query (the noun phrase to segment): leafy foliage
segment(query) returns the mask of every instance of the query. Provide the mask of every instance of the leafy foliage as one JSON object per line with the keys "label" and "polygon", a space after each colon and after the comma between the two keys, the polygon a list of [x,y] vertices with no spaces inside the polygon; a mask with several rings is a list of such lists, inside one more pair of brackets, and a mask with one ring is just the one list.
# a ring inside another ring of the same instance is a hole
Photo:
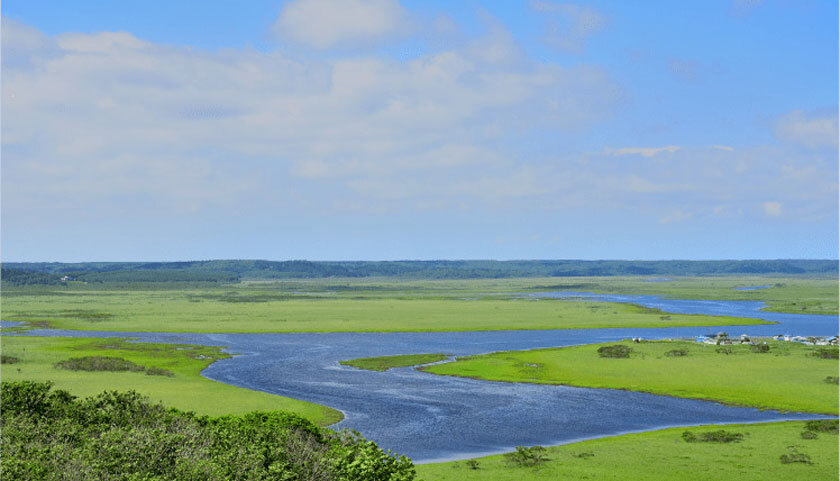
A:
{"label": "leafy foliage", "polygon": [[8,355],[0,355],[0,364],[14,364],[20,362],[20,359],[16,357]]}
{"label": "leafy foliage", "polygon": [[740,442],[744,439],[744,434],[722,430],[707,432],[701,433],[698,435],[690,431],[686,431],[682,434],[682,438],[687,442],[725,443]]}
{"label": "leafy foliage", "polygon": [[71,358],[67,360],[56,363],[55,367],[58,368],[77,371],[143,371],[145,367],[124,359],[116,357],[98,356],[87,356],[78,358]]}
{"label": "leafy foliage", "polygon": [[838,419],[828,419],[826,420],[814,420],[806,422],[806,430],[813,432],[820,432],[834,434],[838,434]]}
{"label": "leafy foliage", "polygon": [[539,446],[526,447],[520,446],[516,446],[516,451],[506,454],[505,459],[510,463],[515,465],[524,467],[537,466],[546,462],[549,460],[546,448]]}
{"label": "leafy foliage", "polygon": [[766,344],[761,343],[763,344],[758,344],[752,345],[750,349],[752,352],[759,353],[766,353],[770,351],[770,345]]}
{"label": "leafy foliage", "polygon": [[0,445],[3,455],[0,461],[4,478],[26,481],[68,479],[65,474],[72,473],[79,479],[114,480],[221,480],[410,481],[414,479],[414,467],[409,459],[382,450],[356,433],[335,432],[317,427],[304,418],[286,412],[254,412],[241,416],[205,417],[150,403],[135,392],[107,392],[85,399],[79,399],[62,390],[52,390],[50,383],[23,382],[2,383],[2,410],[0,414]]}
{"label": "leafy foliage", "polygon": [[819,358],[826,359],[836,359],[840,358],[840,350],[838,350],[838,347],[825,347],[823,348],[819,348],[813,351],[812,355]]}
{"label": "leafy foliage", "polygon": [[632,351],[630,347],[623,345],[612,345],[608,346],[604,346],[600,347],[597,351],[600,357],[609,358],[629,358]]}
{"label": "leafy foliage", "polygon": [[665,356],[672,357],[683,357],[688,355],[688,351],[684,349],[677,349],[665,352]]}

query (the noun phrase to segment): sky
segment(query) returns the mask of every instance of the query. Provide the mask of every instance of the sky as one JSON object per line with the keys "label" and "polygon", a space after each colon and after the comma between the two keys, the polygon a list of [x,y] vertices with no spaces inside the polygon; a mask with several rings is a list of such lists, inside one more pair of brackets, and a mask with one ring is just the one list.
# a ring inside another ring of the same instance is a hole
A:
{"label": "sky", "polygon": [[549,1],[307,0],[201,1],[2,1],[2,133],[0,257],[4,261],[150,261],[224,259],[390,260],[395,259],[727,259],[838,258],[838,2],[817,0],[599,1],[568,3]]}

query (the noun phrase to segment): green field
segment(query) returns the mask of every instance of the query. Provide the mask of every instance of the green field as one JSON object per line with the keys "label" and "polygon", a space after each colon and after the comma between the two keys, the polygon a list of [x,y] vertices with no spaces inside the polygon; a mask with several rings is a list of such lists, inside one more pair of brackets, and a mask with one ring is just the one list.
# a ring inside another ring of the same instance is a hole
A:
{"label": "green field", "polygon": [[430,354],[416,354],[374,357],[366,358],[359,358],[351,360],[340,361],[340,364],[368,370],[381,371],[386,371],[392,368],[414,366],[446,360],[450,356],[440,353],[434,353]]}
{"label": "green field", "polygon": [[[502,352],[458,358],[455,362],[438,364],[419,368],[431,373],[496,381],[559,384],[585,387],[622,389],[689,398],[713,400],[731,404],[771,409],[834,414],[838,413],[838,384],[825,382],[827,377],[838,375],[838,359],[824,359],[812,355],[821,346],[808,346],[791,342],[771,342],[768,353],[753,353],[749,345],[718,346],[684,341],[658,341],[638,343],[624,341],[620,343],[633,349],[630,357],[622,359],[600,357],[598,348],[616,343],[521,351]],[[676,350],[686,351],[684,356],[666,355]],[[721,348],[731,349],[730,355],[716,351]]]}
{"label": "green field", "polygon": [[[238,387],[214,381],[201,376],[200,372],[215,360],[230,357],[217,347],[127,342],[121,339],[2,336],[2,355],[20,359],[15,364],[3,364],[0,373],[4,381],[30,380],[35,381],[52,381],[57,389],[64,389],[78,396],[89,396],[105,390],[135,390],[155,401],[160,401],[169,406],[209,415],[239,414],[257,410],[266,411],[284,410],[301,415],[320,425],[329,425],[342,419],[342,413],[325,406]],[[68,359],[87,356],[118,357],[142,366],[166,369],[174,376],[148,375],[144,372],[76,371],[57,368],[55,364]]]}
{"label": "green field", "polygon": [[140,332],[331,332],[468,331],[493,330],[696,326],[764,324],[762,320],[713,316],[667,314],[660,311],[629,304],[581,301],[523,299],[511,296],[485,296],[418,289],[414,294],[406,290],[392,291],[375,290],[370,286],[360,286],[349,293],[314,292],[290,293],[277,286],[244,286],[239,288],[154,290],[93,290],[86,287],[60,290],[38,289],[3,292],[3,320],[27,322],[31,325],[64,329]]}
{"label": "green field", "polygon": [[[504,481],[577,479],[598,480],[665,480],[706,481],[715,479],[803,481],[836,480],[838,471],[838,434],[818,433],[816,439],[802,439],[805,422],[787,422],[783,423],[677,428],[598,439],[549,448],[547,453],[550,460],[536,467],[521,467],[507,463],[503,455],[475,459],[479,469],[473,469],[464,461],[417,466],[418,477],[431,481]],[[696,435],[721,429],[743,434],[743,441],[727,443],[684,442],[682,435],[686,430]],[[809,456],[811,464],[799,463],[782,464],[781,455],[790,454],[795,451]]]}

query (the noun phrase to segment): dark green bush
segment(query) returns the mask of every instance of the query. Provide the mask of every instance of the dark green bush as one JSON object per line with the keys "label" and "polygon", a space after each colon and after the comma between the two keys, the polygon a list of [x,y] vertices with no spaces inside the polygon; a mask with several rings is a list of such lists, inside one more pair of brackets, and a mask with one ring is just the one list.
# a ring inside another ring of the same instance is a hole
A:
{"label": "dark green bush", "polygon": [[701,433],[697,435],[689,431],[685,431],[682,435],[682,438],[687,442],[707,442],[722,443],[739,442],[743,440],[744,436],[742,433],[731,432],[724,430],[719,430],[717,431],[707,432]]}
{"label": "dark green bush", "polygon": [[840,358],[840,352],[837,347],[826,347],[822,348],[819,348],[813,351],[812,354],[813,356],[824,359],[836,359]]}
{"label": "dark green bush", "polygon": [[804,453],[800,453],[794,448],[792,448],[790,453],[780,455],[780,460],[782,464],[791,464],[795,463],[812,464],[811,457]]}
{"label": "dark green bush", "polygon": [[14,364],[20,362],[19,358],[8,355],[0,355],[0,364]]}
{"label": "dark green bush", "polygon": [[807,431],[816,432],[820,432],[834,434],[838,434],[838,419],[827,419],[825,420],[816,420],[808,421],[805,428]]}
{"label": "dark green bush", "polygon": [[597,351],[600,357],[609,358],[629,358],[632,349],[628,346],[619,344],[619,345],[604,346],[600,347]]}
{"label": "dark green bush", "polygon": [[162,376],[173,377],[174,373],[166,369],[157,367],[150,367],[146,368],[146,375],[158,375]]}
{"label": "dark green bush", "polygon": [[190,480],[222,481],[231,479],[271,481],[412,481],[415,475],[411,461],[384,451],[355,433],[337,432],[317,427],[304,418],[286,412],[255,412],[240,416],[208,417],[166,408],[160,404],[152,404],[135,392],[108,392],[81,400],[64,391],[51,389],[50,383],[4,382],[0,390],[0,434],[3,452],[0,462],[3,478],[23,481],[67,478],[68,473],[78,474],[77,479],[92,479],[104,481],[145,480],[165,481]]}
{"label": "dark green bush", "polygon": [[714,350],[718,353],[728,355],[733,353],[733,351],[731,348],[727,347],[719,347]]}
{"label": "dark green bush", "polygon": [[519,466],[537,466],[546,462],[549,460],[546,453],[547,452],[545,448],[541,446],[525,447],[521,446],[517,446],[515,451],[504,455],[507,462]]}
{"label": "dark green bush", "polygon": [[467,467],[473,470],[477,470],[480,469],[479,463],[477,460],[473,459],[469,459],[464,463],[468,466]]}
{"label": "dark green bush", "polygon": [[770,346],[767,344],[756,344],[751,346],[751,351],[757,353],[766,353],[770,351]]}
{"label": "dark green bush", "polygon": [[827,376],[824,380],[825,383],[832,384],[840,384],[840,378],[837,376]]}
{"label": "dark green bush", "polygon": [[584,458],[594,457],[594,453],[590,452],[582,452],[578,453],[575,453],[571,455],[575,457],[578,458],[586,459]]}
{"label": "dark green bush", "polygon": [[672,357],[682,357],[687,356],[688,352],[684,349],[674,349],[676,350],[672,350],[665,353],[665,356]]}
{"label": "dark green bush", "polygon": [[63,369],[78,371],[143,371],[145,368],[130,361],[121,358],[101,356],[88,356],[79,358],[71,358],[55,364],[55,367]]}
{"label": "dark green bush", "polygon": [[810,431],[805,431],[801,432],[801,438],[804,439],[817,439],[818,437],[819,436],[815,433]]}

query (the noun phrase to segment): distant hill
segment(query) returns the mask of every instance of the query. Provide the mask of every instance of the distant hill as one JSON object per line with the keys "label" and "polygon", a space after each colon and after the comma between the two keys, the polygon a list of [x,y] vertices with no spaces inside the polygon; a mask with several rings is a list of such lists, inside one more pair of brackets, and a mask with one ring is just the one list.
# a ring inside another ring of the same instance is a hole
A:
{"label": "distant hill", "polygon": [[505,261],[483,260],[389,261],[314,261],[218,260],[171,262],[94,262],[72,263],[3,263],[3,281],[13,284],[58,283],[60,276],[69,275],[78,281],[95,282],[141,282],[226,283],[249,279],[323,278],[336,277],[354,278],[371,277],[388,277],[418,279],[451,279],[574,276],[709,276],[763,274],[838,276],[838,260],[791,260],[736,260],[690,261],[683,260],[639,261],[608,260],[598,261],[568,260],[527,260]]}

